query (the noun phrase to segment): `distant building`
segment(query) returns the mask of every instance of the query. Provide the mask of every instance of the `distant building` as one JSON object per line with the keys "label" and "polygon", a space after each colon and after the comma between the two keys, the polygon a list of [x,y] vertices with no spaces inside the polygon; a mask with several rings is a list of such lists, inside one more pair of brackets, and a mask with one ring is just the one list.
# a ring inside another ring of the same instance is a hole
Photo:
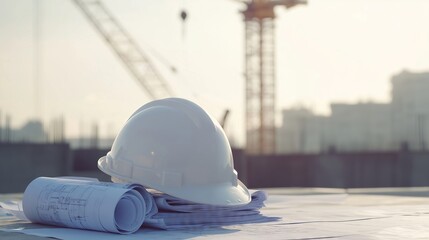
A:
{"label": "distant building", "polygon": [[10,140],[14,142],[32,142],[39,143],[46,142],[46,134],[44,130],[42,122],[41,122],[37,120],[31,120],[24,124],[21,128],[17,129],[11,129],[11,138]]}
{"label": "distant building", "polygon": [[413,73],[404,71],[392,77],[391,103],[376,103],[370,102],[353,104],[335,103],[331,104],[331,115],[327,117],[316,115],[310,110],[302,108],[284,110],[282,125],[278,131],[278,141],[277,149],[279,153],[308,153],[328,151],[379,151],[396,150],[402,148],[407,148],[411,150],[428,150],[429,132],[429,73]]}
{"label": "distant building", "polygon": [[278,139],[276,148],[279,153],[288,153],[299,152],[316,153],[322,150],[321,142],[322,144],[323,132],[325,121],[325,117],[315,115],[311,110],[304,108],[283,110],[283,114],[282,127],[277,130],[277,139]]}
{"label": "distant building", "polygon": [[398,146],[406,146],[412,150],[428,150],[429,130],[429,73],[413,73],[406,71],[402,71],[402,72],[392,77],[392,98],[393,120],[393,131],[395,144]]}
{"label": "distant building", "polygon": [[370,103],[345,104],[335,103],[331,105],[331,115],[328,119],[325,129],[323,129],[325,136],[323,150],[336,149],[343,151],[367,151],[388,150],[392,148],[391,123],[391,108],[390,104]]}
{"label": "distant building", "polygon": [[97,146],[94,146],[94,139],[89,137],[82,137],[78,138],[70,138],[66,140],[69,144],[71,149],[84,149],[93,148],[106,149],[110,149],[114,141],[114,138],[101,138],[97,140]]}
{"label": "distant building", "polygon": [[114,138],[98,138],[98,132],[93,132],[92,136],[75,138],[65,138],[64,133],[64,122],[56,120],[52,122],[49,128],[45,128],[40,120],[30,120],[21,127],[19,128],[10,128],[10,126],[2,127],[0,125],[0,142],[25,143],[68,143],[71,149],[93,149],[97,148],[102,149],[110,149],[114,141]]}

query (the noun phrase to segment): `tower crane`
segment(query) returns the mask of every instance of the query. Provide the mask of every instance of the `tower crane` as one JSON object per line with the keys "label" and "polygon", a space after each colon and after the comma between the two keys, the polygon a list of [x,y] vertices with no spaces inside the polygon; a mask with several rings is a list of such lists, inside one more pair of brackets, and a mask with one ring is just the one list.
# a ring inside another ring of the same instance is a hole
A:
{"label": "tower crane", "polygon": [[300,4],[306,4],[307,0],[244,0],[245,8],[242,12],[245,24],[245,83],[246,113],[246,154],[271,154],[275,153],[276,136],[275,117],[275,102],[276,92],[275,69],[275,42],[274,31],[275,27],[274,23],[275,15],[274,9],[278,6],[283,6],[289,9]]}
{"label": "tower crane", "polygon": [[[276,136],[275,131],[275,98],[276,94],[275,69],[275,61],[274,24],[275,14],[274,9],[278,6],[290,8],[300,4],[306,4],[307,0],[238,0],[246,5],[242,12],[245,24],[245,72],[246,88],[245,92],[246,104],[246,154],[270,154],[275,153]],[[73,0],[86,16],[122,61],[130,72],[143,87],[151,98],[155,99],[172,96],[172,90],[145,54],[126,31],[99,0]]]}
{"label": "tower crane", "polygon": [[173,96],[173,92],[165,80],[158,71],[145,53],[136,43],[123,27],[119,23],[116,19],[108,10],[100,0],[74,0],[77,6],[82,10],[85,15],[122,61],[129,71],[144,89],[150,98],[155,99],[163,98]]}

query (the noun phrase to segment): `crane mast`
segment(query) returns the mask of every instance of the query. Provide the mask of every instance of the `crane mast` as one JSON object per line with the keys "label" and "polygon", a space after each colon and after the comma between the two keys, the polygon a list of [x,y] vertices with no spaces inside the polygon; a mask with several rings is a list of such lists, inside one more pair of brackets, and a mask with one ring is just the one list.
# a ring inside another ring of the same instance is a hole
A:
{"label": "crane mast", "polygon": [[275,153],[276,139],[275,112],[276,106],[275,49],[275,26],[274,22],[275,16],[274,8],[277,6],[283,6],[290,8],[299,4],[305,4],[306,0],[251,0],[242,2],[246,4],[246,8],[242,13],[244,17],[245,25],[245,78],[246,118],[246,154],[271,154]]}
{"label": "crane mast", "polygon": [[83,12],[89,20],[126,66],[129,71],[144,89],[150,98],[155,99],[163,98],[173,96],[173,92],[167,83],[162,77],[148,57],[121,25],[101,2],[97,0],[73,0],[76,4]]}

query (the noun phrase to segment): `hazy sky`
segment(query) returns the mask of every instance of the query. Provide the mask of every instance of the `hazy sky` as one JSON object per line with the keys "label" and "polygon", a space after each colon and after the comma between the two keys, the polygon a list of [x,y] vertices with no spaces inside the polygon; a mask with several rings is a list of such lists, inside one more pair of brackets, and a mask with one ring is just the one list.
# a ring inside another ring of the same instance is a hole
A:
{"label": "hazy sky", "polygon": [[[309,4],[288,10],[278,7],[276,26],[277,93],[278,115],[281,109],[302,104],[312,108],[318,113],[329,114],[329,102],[390,101],[390,77],[404,69],[415,71],[429,70],[429,7],[429,0],[309,0]],[[176,90],[178,96],[192,99],[204,107],[216,118],[220,118],[226,108],[232,109],[226,132],[242,142],[244,130],[244,25],[239,12],[243,7],[240,3],[230,0],[187,0],[183,1],[165,0],[105,0],[103,1],[146,52],[151,55],[168,81]],[[39,0],[41,21],[40,27],[41,115],[45,121],[63,114],[66,120],[66,136],[78,136],[81,124],[87,133],[91,122],[99,122],[101,136],[114,136],[134,110],[149,100],[139,85],[131,76],[72,1],[66,0]],[[34,104],[34,40],[33,36],[34,0],[0,0],[0,111],[12,115],[13,126],[19,126],[36,115]],[[178,14],[184,6],[189,15],[184,34]],[[161,63],[159,55],[180,69],[178,74],[173,74]]]}

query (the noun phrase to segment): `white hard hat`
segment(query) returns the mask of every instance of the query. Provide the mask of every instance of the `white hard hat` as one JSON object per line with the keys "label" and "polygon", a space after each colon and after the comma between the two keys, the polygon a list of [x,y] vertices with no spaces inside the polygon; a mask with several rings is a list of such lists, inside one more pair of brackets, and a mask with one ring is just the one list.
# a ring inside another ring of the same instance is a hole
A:
{"label": "white hard hat", "polygon": [[199,106],[187,100],[178,98],[168,98],[150,102],[139,108],[128,120],[116,138],[109,153],[105,156],[99,159],[98,164],[99,169],[111,176],[113,180],[138,183],[176,197],[198,203],[226,206],[231,205],[241,205],[249,203],[251,199],[249,192],[245,185],[237,179],[237,173],[234,169],[231,149],[227,138],[221,126]]}

